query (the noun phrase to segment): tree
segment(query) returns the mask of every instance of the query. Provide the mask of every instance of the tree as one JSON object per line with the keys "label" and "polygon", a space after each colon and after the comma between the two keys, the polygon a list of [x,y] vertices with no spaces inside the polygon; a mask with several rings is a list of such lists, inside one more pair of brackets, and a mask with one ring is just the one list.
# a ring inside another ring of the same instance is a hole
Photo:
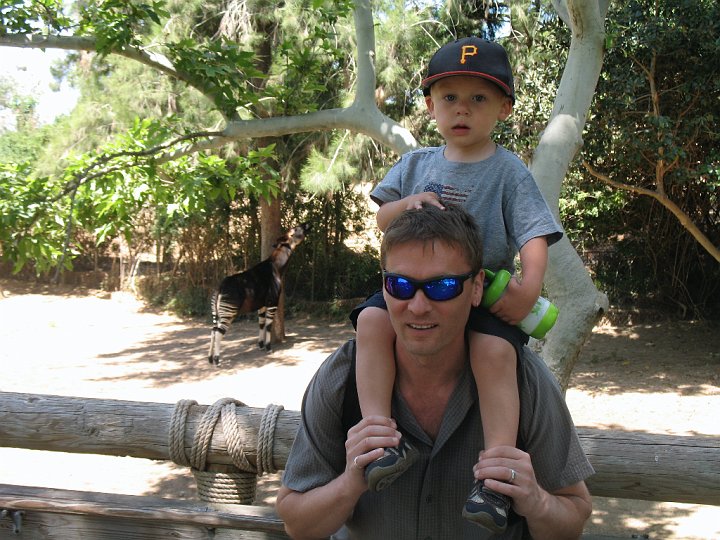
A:
{"label": "tree", "polygon": [[[314,131],[345,130],[366,135],[399,153],[415,148],[417,142],[408,130],[381,112],[376,105],[374,31],[374,21],[369,0],[356,0],[353,11],[356,45],[356,73],[355,92],[350,105],[288,116],[278,116],[242,119],[241,112],[248,110],[244,105],[270,96],[255,92],[250,83],[253,78],[261,75],[249,54],[231,42],[209,43],[183,42],[164,44],[165,55],[143,45],[141,31],[165,14],[161,2],[141,3],[114,0],[83,6],[76,25],[63,13],[60,0],[33,1],[28,4],[18,0],[0,11],[0,46],[70,49],[122,55],[168,75],[200,91],[224,117],[225,123],[221,130],[203,130],[172,137],[171,132],[152,125],[139,127],[148,133],[142,148],[103,154],[78,169],[66,179],[65,195],[105,173],[125,171],[130,167],[145,169],[146,175],[155,168],[191,155],[219,148],[236,141]],[[561,183],[570,162],[580,146],[582,131],[601,66],[604,39],[603,22],[607,4],[597,0],[580,0],[566,4],[558,0],[554,5],[572,31],[571,46],[552,115],[533,156],[531,168],[547,200],[556,212]],[[545,357],[565,386],[581,347],[606,302],[594,287],[575,250],[565,240],[552,248],[547,276],[548,291],[561,309],[561,318],[545,347]],[[313,8],[324,9],[337,3],[313,0]]]}
{"label": "tree", "polygon": [[681,312],[701,315],[707,305],[717,304],[718,294],[717,280],[720,258],[720,245],[718,207],[720,137],[716,128],[720,111],[720,88],[716,68],[720,52],[720,8],[717,2],[702,0],[635,0],[615,5],[608,29],[607,67],[599,84],[592,116],[588,126],[585,168],[592,177],[622,192],[627,202],[623,242],[612,243],[615,249],[622,249],[621,243],[647,246],[640,250],[632,271],[645,274],[648,285],[641,290],[677,305]]}

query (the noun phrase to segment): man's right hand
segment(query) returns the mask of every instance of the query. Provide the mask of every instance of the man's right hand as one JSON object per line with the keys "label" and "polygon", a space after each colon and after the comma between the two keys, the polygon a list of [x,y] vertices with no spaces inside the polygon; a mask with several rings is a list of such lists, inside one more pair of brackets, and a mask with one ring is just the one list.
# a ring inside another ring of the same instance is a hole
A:
{"label": "man's right hand", "polygon": [[383,456],[385,447],[396,447],[400,442],[401,434],[396,428],[396,424],[393,419],[382,416],[368,416],[351,428],[348,432],[345,444],[346,452],[346,472],[352,474],[360,473],[364,483],[364,468],[373,461]]}
{"label": "man's right hand", "polygon": [[276,507],[279,516],[283,519],[287,533],[293,538],[302,539],[311,539],[326,538],[339,530],[352,513],[359,498],[368,488],[364,473],[365,467],[374,460],[383,455],[385,447],[398,445],[401,437],[393,420],[382,416],[370,416],[362,420],[348,431],[346,442],[346,467],[343,473],[328,483],[305,492],[296,492],[283,485],[278,492]]}

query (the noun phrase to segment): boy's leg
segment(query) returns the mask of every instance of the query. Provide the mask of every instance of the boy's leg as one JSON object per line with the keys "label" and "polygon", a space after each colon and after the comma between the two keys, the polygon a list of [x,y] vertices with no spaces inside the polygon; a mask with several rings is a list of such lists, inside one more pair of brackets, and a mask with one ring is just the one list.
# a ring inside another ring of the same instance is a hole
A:
{"label": "boy's leg", "polygon": [[[482,421],[485,449],[500,446],[516,446],[520,411],[519,394],[517,380],[517,355],[515,347],[503,338],[470,331],[469,336],[471,365],[477,388]],[[482,482],[476,481],[463,510],[464,517],[497,533],[505,531],[510,505],[510,499],[485,487]]]}
{"label": "boy's leg", "polygon": [[517,355],[514,346],[501,337],[470,332],[470,361],[477,388],[482,421],[485,449],[500,446],[515,446],[517,441],[520,407],[517,379]]}
{"label": "boy's leg", "polygon": [[358,316],[356,334],[357,349],[356,354],[356,379],[358,396],[362,417],[377,415],[391,417],[391,402],[395,376],[394,346],[395,334],[386,310],[376,307],[366,307]]}
{"label": "boy's leg", "polygon": [[[358,314],[355,322],[356,330],[356,380],[359,402],[363,418],[374,414],[391,418],[391,403],[396,371],[394,349],[395,335],[386,310],[380,307],[366,306]],[[365,470],[365,475],[370,491],[379,491],[388,486],[415,462],[417,451],[403,438],[396,448],[386,448],[382,456],[369,464]]]}

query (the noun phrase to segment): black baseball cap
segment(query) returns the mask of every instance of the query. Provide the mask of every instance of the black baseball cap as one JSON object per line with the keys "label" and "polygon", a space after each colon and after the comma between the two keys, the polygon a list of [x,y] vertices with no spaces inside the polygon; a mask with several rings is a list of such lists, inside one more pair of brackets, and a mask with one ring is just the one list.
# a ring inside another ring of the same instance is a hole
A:
{"label": "black baseball cap", "polygon": [[497,43],[472,36],[451,42],[443,46],[434,54],[429,63],[427,76],[422,82],[424,94],[428,96],[430,86],[439,79],[460,75],[481,77],[496,84],[499,88],[515,102],[514,84],[511,67],[505,49]]}

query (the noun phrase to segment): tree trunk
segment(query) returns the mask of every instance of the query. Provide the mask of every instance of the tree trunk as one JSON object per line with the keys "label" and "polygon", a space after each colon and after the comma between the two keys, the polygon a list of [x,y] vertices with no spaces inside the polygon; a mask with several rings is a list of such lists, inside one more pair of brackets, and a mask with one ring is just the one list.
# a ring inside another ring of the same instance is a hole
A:
{"label": "tree trunk", "polygon": [[[270,256],[273,250],[273,245],[275,241],[281,234],[281,217],[280,196],[269,201],[264,198],[260,198],[261,220],[261,260],[264,260]],[[283,289],[280,296],[277,312],[272,327],[272,338],[273,342],[281,342],[285,339],[284,322],[284,304],[285,294]],[[262,141],[257,141],[260,146]]]}
{"label": "tree trunk", "polygon": [[[561,187],[570,163],[582,145],[582,132],[602,66],[604,41],[604,18],[608,6],[601,0],[553,1],[557,11],[571,29],[572,37],[568,58],[559,87],[551,117],[535,151],[530,168],[555,216],[559,219],[559,198]],[[543,358],[558,378],[562,387],[566,389],[580,351],[598,319],[607,308],[607,297],[595,287],[578,254],[567,238],[563,237],[559,242],[550,248],[545,283],[550,297],[560,310],[558,320],[542,349]]]}

